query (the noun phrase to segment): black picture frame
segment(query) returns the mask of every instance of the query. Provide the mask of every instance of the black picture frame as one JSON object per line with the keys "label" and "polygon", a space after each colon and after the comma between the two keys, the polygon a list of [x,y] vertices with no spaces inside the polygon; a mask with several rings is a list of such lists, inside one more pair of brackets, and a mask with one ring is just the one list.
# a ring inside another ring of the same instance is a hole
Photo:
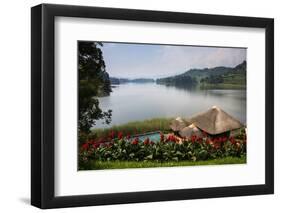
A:
{"label": "black picture frame", "polygon": [[[206,198],[215,198],[220,197],[270,194],[274,193],[274,20],[269,18],[264,18],[233,16],[155,11],[107,8],[97,7],[74,6],[46,4],[42,4],[31,8],[31,102],[31,184],[31,204],[37,207],[45,209],[50,208],[70,207],[128,203],[148,202]],[[54,59],[54,52],[55,48],[54,39],[54,21],[57,16],[69,17],[92,18],[153,22],[229,26],[257,28],[264,28],[266,36],[265,61],[265,89],[266,99],[265,113],[266,117],[265,132],[265,184],[257,185],[231,186],[208,188],[168,190],[103,194],[63,196],[57,197],[54,194],[55,185],[54,156],[55,110]]]}

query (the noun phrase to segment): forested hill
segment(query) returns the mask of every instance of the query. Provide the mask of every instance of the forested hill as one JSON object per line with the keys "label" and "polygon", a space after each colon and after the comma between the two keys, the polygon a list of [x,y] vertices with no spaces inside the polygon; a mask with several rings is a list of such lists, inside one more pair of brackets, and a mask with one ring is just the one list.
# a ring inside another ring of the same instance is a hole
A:
{"label": "forested hill", "polygon": [[221,88],[228,87],[246,87],[246,61],[243,61],[242,63],[234,67],[221,67],[223,66],[213,68],[197,69],[191,69],[181,74],[164,78],[157,79],[156,81],[158,84],[162,84],[170,86],[180,86],[178,87],[184,86],[188,87],[189,86],[195,86],[199,85],[201,87],[223,87]]}
{"label": "forested hill", "polygon": [[150,78],[140,78],[132,79],[122,78],[110,77],[110,80],[111,84],[115,85],[117,84],[132,83],[151,83],[155,82],[155,80]]}

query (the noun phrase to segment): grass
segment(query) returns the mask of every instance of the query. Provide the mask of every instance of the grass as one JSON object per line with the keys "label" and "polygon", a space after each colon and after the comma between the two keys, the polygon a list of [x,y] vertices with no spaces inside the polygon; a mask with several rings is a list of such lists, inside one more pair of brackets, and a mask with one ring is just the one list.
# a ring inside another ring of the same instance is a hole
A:
{"label": "grass", "polygon": [[139,162],[131,161],[95,161],[89,162],[88,167],[80,170],[94,170],[111,169],[115,169],[136,168],[141,168],[162,167],[166,167],[187,166],[192,166],[209,165],[213,165],[234,164],[245,164],[246,162],[246,156],[240,158],[236,157],[228,157],[222,158],[203,161],[195,161],[197,162],[189,161],[183,161],[175,162],[177,161],[166,162],[160,163],[162,162],[148,161]]}
{"label": "grass", "polygon": [[117,132],[121,132],[125,135],[129,135],[140,134],[148,132],[151,132],[160,130],[164,132],[169,131],[169,127],[170,121],[173,119],[169,118],[154,118],[156,119],[151,119],[147,120],[130,122],[126,124],[115,126],[113,126],[109,128],[101,129],[93,129],[92,132],[97,138],[108,136],[108,134],[112,131]]}

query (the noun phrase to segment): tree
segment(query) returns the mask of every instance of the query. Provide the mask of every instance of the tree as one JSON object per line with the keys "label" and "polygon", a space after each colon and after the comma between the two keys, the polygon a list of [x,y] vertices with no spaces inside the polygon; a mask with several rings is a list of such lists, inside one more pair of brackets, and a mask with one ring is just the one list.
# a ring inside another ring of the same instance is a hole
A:
{"label": "tree", "polygon": [[103,55],[101,50],[99,47],[103,44],[99,42],[78,42],[78,56],[79,88],[79,116],[78,127],[80,131],[88,133],[90,129],[96,122],[98,120],[104,119],[108,125],[111,121],[112,110],[104,111],[99,107],[99,101],[96,97],[102,96],[109,95],[111,91],[111,86],[108,74],[105,69],[105,63],[103,59]]}
{"label": "tree", "polygon": [[223,83],[224,81],[223,76],[221,75],[211,75],[208,77],[204,78],[200,80],[200,83],[204,83],[215,84]]}

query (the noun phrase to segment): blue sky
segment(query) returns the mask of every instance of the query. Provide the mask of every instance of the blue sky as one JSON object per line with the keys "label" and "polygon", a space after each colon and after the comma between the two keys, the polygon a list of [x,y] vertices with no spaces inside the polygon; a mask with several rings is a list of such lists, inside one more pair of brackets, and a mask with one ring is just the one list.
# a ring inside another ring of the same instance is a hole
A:
{"label": "blue sky", "polygon": [[138,78],[155,78],[168,76],[182,73],[192,68],[210,68],[218,66],[222,66],[233,67],[245,60],[246,60],[246,48],[226,48],[194,46],[183,46],[161,45],[134,44],[122,43],[104,43],[102,49],[106,66],[106,70],[111,77]]}

